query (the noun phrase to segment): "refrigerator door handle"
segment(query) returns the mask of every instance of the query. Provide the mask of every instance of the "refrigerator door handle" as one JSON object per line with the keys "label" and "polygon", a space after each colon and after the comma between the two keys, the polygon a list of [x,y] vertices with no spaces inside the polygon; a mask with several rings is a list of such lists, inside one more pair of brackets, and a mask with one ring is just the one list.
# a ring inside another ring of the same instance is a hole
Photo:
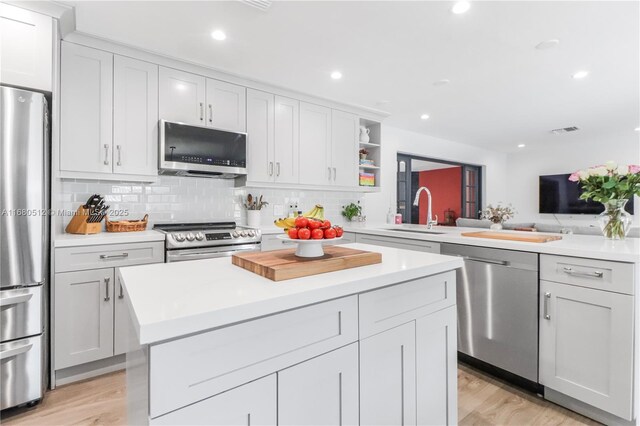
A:
{"label": "refrigerator door handle", "polygon": [[28,351],[32,348],[33,344],[30,343],[23,346],[13,348],[3,351],[0,352],[0,360],[2,360],[17,356]]}
{"label": "refrigerator door handle", "polygon": [[33,293],[28,293],[30,294],[12,295],[14,296],[4,297],[0,298],[0,306],[6,306],[15,305],[27,302],[28,301],[33,297]]}

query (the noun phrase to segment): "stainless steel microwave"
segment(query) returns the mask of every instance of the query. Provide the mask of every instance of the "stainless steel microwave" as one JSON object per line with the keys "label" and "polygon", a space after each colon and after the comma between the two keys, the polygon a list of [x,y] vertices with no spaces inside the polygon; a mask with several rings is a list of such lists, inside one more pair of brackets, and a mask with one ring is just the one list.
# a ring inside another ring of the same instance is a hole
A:
{"label": "stainless steel microwave", "polygon": [[246,175],[246,145],[247,137],[246,133],[231,132],[214,128],[160,120],[159,125],[160,140],[159,145],[159,174],[207,177],[234,178],[239,176]]}

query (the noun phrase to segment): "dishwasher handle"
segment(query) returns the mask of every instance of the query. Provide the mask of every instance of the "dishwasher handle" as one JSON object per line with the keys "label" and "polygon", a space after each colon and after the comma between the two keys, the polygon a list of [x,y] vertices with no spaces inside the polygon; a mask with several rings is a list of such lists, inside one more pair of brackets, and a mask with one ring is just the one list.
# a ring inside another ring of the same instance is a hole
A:
{"label": "dishwasher handle", "polygon": [[503,266],[507,266],[511,263],[508,261],[500,260],[496,260],[466,256],[460,256],[465,260],[479,262]]}

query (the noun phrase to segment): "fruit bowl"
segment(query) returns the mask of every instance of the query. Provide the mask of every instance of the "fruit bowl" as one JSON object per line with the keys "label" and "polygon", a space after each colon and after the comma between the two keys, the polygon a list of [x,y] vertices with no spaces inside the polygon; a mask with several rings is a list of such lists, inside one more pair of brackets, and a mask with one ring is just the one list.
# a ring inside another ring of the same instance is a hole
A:
{"label": "fruit bowl", "polygon": [[299,257],[308,258],[322,257],[324,253],[322,245],[328,243],[341,240],[344,237],[338,237],[330,239],[309,239],[305,240],[299,239],[292,239],[287,235],[278,235],[277,238],[281,240],[291,242],[289,243],[297,244],[295,255]]}

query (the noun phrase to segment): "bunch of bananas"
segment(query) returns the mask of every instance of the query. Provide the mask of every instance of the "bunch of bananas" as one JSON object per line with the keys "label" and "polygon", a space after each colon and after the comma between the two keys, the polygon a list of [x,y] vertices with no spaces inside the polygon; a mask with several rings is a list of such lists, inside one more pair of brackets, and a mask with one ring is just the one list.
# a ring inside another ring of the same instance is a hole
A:
{"label": "bunch of bananas", "polygon": [[[324,220],[324,206],[317,204],[312,209],[307,212],[301,215],[307,218],[307,219]],[[275,226],[285,229],[295,228],[295,217],[289,217],[287,218],[280,218],[274,221]]]}

